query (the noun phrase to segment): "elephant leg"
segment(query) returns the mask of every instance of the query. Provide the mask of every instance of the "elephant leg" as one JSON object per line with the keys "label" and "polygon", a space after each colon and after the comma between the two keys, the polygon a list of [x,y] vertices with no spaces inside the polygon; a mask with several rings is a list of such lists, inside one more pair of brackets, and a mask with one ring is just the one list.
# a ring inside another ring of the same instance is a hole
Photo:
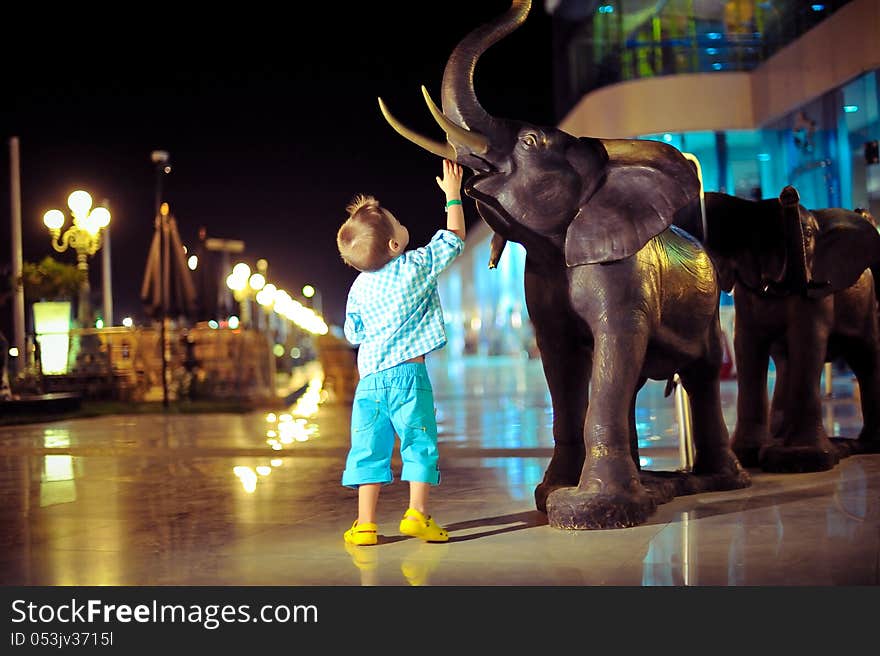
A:
{"label": "elephant leg", "polygon": [[737,372],[737,417],[736,424],[731,440],[731,447],[742,465],[746,467],[758,467],[760,449],[769,442],[768,425],[767,376],[769,360],[769,344],[767,339],[757,331],[748,330],[744,321],[740,321],[735,332],[735,353]]}
{"label": "elephant leg", "polygon": [[857,452],[869,452],[874,453],[880,451],[880,355],[878,343],[875,338],[867,342],[860,341],[847,344],[844,350],[844,357],[848,365],[856,376],[859,387],[861,409],[863,420],[863,426],[858,438]]}
{"label": "elephant leg", "polygon": [[731,448],[729,436],[722,410],[720,384],[720,374],[722,355],[720,326],[716,326],[715,333],[710,339],[707,352],[704,356],[689,364],[678,373],[690,399],[693,437],[695,449],[694,475],[712,477],[711,489],[715,490],[736,489],[749,486],[751,482],[749,474],[745,471]]}
{"label": "elephant leg", "polygon": [[[620,528],[642,524],[655,509],[656,500],[641,483],[638,469],[633,460],[630,429],[632,400],[636,392],[647,346],[647,330],[642,327],[625,324],[621,321],[620,325],[627,325],[628,330],[614,330],[607,324],[594,334],[594,366],[591,381],[591,396],[584,428],[586,456],[578,487],[556,489],[547,497],[547,516],[551,526],[568,529]],[[615,325],[611,319],[608,324]]]}
{"label": "elephant leg", "polygon": [[776,371],[776,376],[772,398],[770,406],[769,425],[770,435],[775,438],[780,438],[785,417],[784,414],[784,406],[785,390],[787,386],[787,358],[782,352],[772,353],[773,360]]}
{"label": "elephant leg", "polygon": [[552,404],[553,418],[554,451],[541,483],[535,489],[536,509],[546,513],[546,501],[549,494],[555,489],[577,485],[585,457],[583,430],[585,417],[589,403],[589,384],[591,364],[591,353],[577,343],[554,340],[552,348],[539,338],[538,343]]}
{"label": "elephant leg", "polygon": [[832,468],[838,461],[837,452],[827,436],[823,421],[819,383],[824,365],[831,321],[832,306],[828,304],[796,306],[791,308],[791,315],[798,318],[789,322],[786,335],[787,357],[785,386],[783,392],[783,409],[784,421],[777,439],[763,447],[759,455],[759,464],[764,471],[783,472],[799,472],[822,471]]}
{"label": "elephant leg", "polygon": [[647,381],[646,377],[640,377],[630,403],[630,417],[629,424],[630,436],[629,440],[630,450],[630,454],[637,469],[641,471],[641,462],[638,447],[638,435],[636,425],[637,424],[635,415],[638,393]]}
{"label": "elephant leg", "polygon": [[545,513],[547,495],[557,488],[577,485],[585,456],[583,433],[584,421],[589,401],[589,383],[592,365],[592,352],[589,344],[574,322],[560,320],[560,299],[554,300],[552,291],[548,292],[546,282],[526,272],[525,283],[527,307],[534,326],[535,334],[551,399],[553,418],[554,451],[541,483],[535,489],[536,509]]}

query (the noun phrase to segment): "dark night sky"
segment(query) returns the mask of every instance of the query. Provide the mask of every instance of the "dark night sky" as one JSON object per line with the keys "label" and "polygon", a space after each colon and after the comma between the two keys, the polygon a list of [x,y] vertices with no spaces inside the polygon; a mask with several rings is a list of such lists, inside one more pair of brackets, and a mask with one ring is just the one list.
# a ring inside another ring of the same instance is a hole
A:
{"label": "dark night sky", "polygon": [[[399,137],[382,118],[376,99],[380,95],[400,121],[429,136],[443,140],[420,95],[424,83],[437,101],[445,60],[461,36],[509,7],[507,0],[453,1],[434,4],[410,2],[314,3],[319,6],[290,5],[290,17],[276,15],[278,5],[249,5],[247,15],[151,16],[64,18],[32,35],[23,26],[19,41],[1,46],[8,70],[7,89],[0,118],[6,153],[11,135],[20,139],[24,259],[31,262],[53,253],[41,215],[53,206],[65,210],[68,192],[81,186],[99,202],[107,198],[112,214],[112,262],[115,317],[143,315],[139,294],[153,223],[155,177],[149,154],[158,148],[171,152],[173,170],[165,179],[165,198],[178,220],[183,243],[194,248],[199,225],[211,236],[246,241],[244,259],[252,265],[260,256],[269,260],[269,279],[294,294],[308,281],[322,290],[325,313],[332,323],[341,323],[347,289],[357,273],[339,261],[334,238],[349,199],[357,193],[373,193],[410,228],[412,247],[424,244],[445,221],[442,194],[433,178],[441,172],[440,160]],[[524,26],[485,53],[476,70],[476,89],[482,104],[492,114],[548,125],[553,123],[550,18],[538,0]],[[9,160],[4,152],[0,204],[0,264],[8,272],[10,223]],[[100,256],[90,260],[93,290],[100,290]],[[9,335],[11,304],[0,305],[4,331]],[[465,200],[469,226],[479,220],[470,201]],[[73,264],[73,251],[55,256]],[[81,41],[71,40],[69,29],[80,30]]]}

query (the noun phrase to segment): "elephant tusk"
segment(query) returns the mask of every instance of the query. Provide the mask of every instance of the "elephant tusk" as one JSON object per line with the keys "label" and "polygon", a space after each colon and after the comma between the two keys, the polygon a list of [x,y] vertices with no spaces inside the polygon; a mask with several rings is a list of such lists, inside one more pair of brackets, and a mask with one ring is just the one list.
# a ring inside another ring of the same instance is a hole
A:
{"label": "elephant tusk", "polygon": [[431,113],[437,122],[447,135],[450,142],[457,142],[463,144],[474,154],[480,155],[484,154],[488,151],[489,145],[488,139],[479,133],[466,129],[458,125],[446,116],[442,112],[432,99],[426,87],[422,85],[421,89],[426,102]]}
{"label": "elephant tusk", "polygon": [[381,111],[386,120],[396,132],[408,140],[430,152],[441,157],[452,161],[456,161],[456,154],[454,149],[450,143],[441,143],[425,137],[404,126],[391,114],[383,101],[380,97],[378,100]]}

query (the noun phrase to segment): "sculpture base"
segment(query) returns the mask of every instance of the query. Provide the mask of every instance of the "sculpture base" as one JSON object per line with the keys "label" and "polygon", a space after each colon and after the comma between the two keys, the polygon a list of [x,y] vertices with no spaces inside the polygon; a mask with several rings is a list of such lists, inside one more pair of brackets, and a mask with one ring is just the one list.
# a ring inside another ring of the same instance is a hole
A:
{"label": "sculpture base", "polygon": [[796,446],[788,447],[781,445],[772,445],[761,449],[759,460],[761,469],[768,472],[781,473],[800,473],[826,471],[832,469],[839,461],[837,450],[832,446],[828,448],[823,448],[819,446]]}
{"label": "sculpture base", "polygon": [[644,492],[628,497],[589,494],[575,487],[555,489],[546,498],[546,511],[549,524],[555,528],[570,530],[589,530],[632,527],[644,523],[660,504],[666,503],[675,497],[701,493],[737,489],[748,487],[752,481],[749,474],[743,471],[729,474],[696,474],[680,471],[665,471],[655,472],[641,471],[640,478]]}
{"label": "sculpture base", "polygon": [[831,449],[822,449],[818,447],[787,447],[777,444],[762,447],[754,446],[733,449],[742,466],[748,468],[760,468],[764,471],[778,473],[800,473],[826,471],[832,468],[842,459],[852,455],[868,453],[880,453],[880,440],[857,439],[838,436],[830,438]]}
{"label": "sculpture base", "polygon": [[830,438],[839,459],[845,458],[851,455],[880,453],[880,439],[859,439],[840,437]]}

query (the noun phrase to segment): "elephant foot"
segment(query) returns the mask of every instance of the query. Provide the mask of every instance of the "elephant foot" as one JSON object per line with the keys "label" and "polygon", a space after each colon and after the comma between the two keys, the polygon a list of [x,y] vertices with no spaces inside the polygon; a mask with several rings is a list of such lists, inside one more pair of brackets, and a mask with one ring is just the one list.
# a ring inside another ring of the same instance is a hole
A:
{"label": "elephant foot", "polygon": [[853,453],[880,453],[880,438],[877,437],[867,438],[861,436],[855,441],[858,445],[858,449]]}
{"label": "elephant foot", "polygon": [[760,454],[760,468],[767,472],[784,473],[799,473],[825,471],[833,468],[839,461],[839,453],[829,440],[826,445],[800,445],[796,446],[774,445],[765,447]]}
{"label": "elephant foot", "polygon": [[535,495],[536,509],[541,512],[547,513],[546,504],[548,496],[557,489],[577,486],[578,484],[584,460],[584,448],[567,449],[557,444],[552,458],[545,472],[543,480],[535,489]]}
{"label": "elephant foot", "polygon": [[687,494],[694,494],[706,492],[713,492],[746,488],[752,485],[752,479],[750,473],[739,467],[736,471],[726,471],[711,473],[694,473],[688,481],[688,489]]}
{"label": "elephant foot", "polygon": [[766,429],[762,426],[756,426],[749,428],[735,430],[730,441],[730,448],[733,453],[742,467],[751,468],[758,468],[760,465],[760,452],[762,448],[769,440],[766,434]]}
{"label": "elephant foot", "polygon": [[880,439],[870,435],[863,435],[856,439],[836,436],[836,437],[829,438],[837,453],[839,460],[853,455],[876,453],[880,453]]}
{"label": "elephant foot", "polygon": [[585,491],[579,488],[564,488],[553,491],[547,498],[547,512],[549,524],[555,528],[571,530],[588,530],[632,527],[644,523],[656,508],[655,498],[639,485],[639,489],[631,492],[620,491],[612,494],[603,494]]}
{"label": "elephant foot", "polygon": [[751,475],[740,467],[731,467],[720,470],[703,472],[642,472],[641,479],[644,486],[654,497],[658,505],[666,502],[677,496],[684,496],[702,493],[738,489],[749,487],[752,482]]}
{"label": "elephant foot", "polygon": [[688,473],[679,471],[646,471],[644,470],[640,472],[640,479],[643,486],[650,495],[654,498],[657,505],[661,505],[670,501],[675,497],[683,494],[687,484]]}
{"label": "elephant foot", "polygon": [[740,460],[733,450],[724,448],[715,454],[699,457],[694,467],[694,474],[700,482],[701,491],[718,491],[744,488],[751,485],[751,476],[743,467]]}
{"label": "elephant foot", "polygon": [[880,452],[880,429],[865,425],[862,429],[856,441],[858,445],[858,453],[876,453]]}
{"label": "elephant foot", "polygon": [[864,445],[860,443],[859,439],[854,439],[842,436],[829,437],[829,439],[838,457],[838,461],[855,454],[867,452],[862,450]]}
{"label": "elephant foot", "polygon": [[755,468],[759,467],[759,461],[760,447],[756,446],[745,446],[747,447],[731,448],[742,466],[748,468]]}
{"label": "elephant foot", "polygon": [[541,512],[547,514],[547,499],[554,491],[565,488],[572,487],[572,483],[565,484],[559,483],[549,483],[544,481],[536,487],[534,495],[535,499],[536,509]]}
{"label": "elephant foot", "polygon": [[577,486],[578,482],[578,476],[574,476],[573,479],[564,480],[555,477],[551,477],[545,474],[544,480],[537,486],[534,493],[535,497],[536,509],[543,513],[547,514],[547,498],[556,490]]}

